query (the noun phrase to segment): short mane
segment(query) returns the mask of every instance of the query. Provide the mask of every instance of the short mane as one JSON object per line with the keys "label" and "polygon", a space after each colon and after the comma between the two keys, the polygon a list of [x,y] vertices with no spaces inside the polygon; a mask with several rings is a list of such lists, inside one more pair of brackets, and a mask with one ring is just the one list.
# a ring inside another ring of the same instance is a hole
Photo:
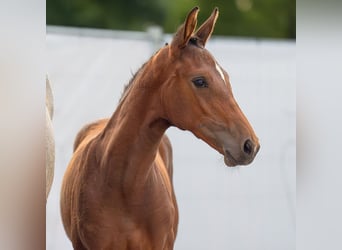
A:
{"label": "short mane", "polygon": [[119,100],[119,104],[121,102],[127,91],[132,84],[136,78],[139,72],[142,70],[149,60],[143,64],[132,76],[132,77],[129,82],[129,83],[124,86],[123,92]]}
{"label": "short mane", "polygon": [[[151,59],[161,50],[161,48],[159,49],[144,63],[142,65],[133,75],[128,84],[125,85],[124,88],[123,92],[119,100],[119,104],[121,102],[123,98],[126,94],[127,91],[130,87],[136,78],[140,71],[142,71],[142,70]],[[166,42],[165,46],[169,45]]]}

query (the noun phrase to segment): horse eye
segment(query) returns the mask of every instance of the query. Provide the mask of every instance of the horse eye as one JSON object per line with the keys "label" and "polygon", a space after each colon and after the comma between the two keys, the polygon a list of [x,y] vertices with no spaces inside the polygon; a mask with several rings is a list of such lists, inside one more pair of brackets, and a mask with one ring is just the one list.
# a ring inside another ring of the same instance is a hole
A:
{"label": "horse eye", "polygon": [[203,77],[198,77],[200,78],[196,78],[192,80],[193,84],[198,88],[204,88],[208,87],[208,85],[206,81]]}

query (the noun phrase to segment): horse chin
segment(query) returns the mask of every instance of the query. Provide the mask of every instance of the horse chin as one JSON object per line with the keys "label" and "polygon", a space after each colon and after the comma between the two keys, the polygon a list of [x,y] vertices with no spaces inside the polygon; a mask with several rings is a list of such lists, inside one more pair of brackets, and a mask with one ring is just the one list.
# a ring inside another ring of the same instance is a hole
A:
{"label": "horse chin", "polygon": [[224,153],[224,161],[226,165],[226,166],[231,167],[237,167],[235,166],[239,165],[237,161],[230,153],[228,150],[225,150]]}
{"label": "horse chin", "polygon": [[239,157],[237,158],[233,156],[231,152],[226,149],[223,149],[224,154],[224,161],[226,165],[226,166],[231,167],[235,167],[239,165],[240,166],[244,166],[248,165],[253,161],[254,157],[248,158],[247,159]]}

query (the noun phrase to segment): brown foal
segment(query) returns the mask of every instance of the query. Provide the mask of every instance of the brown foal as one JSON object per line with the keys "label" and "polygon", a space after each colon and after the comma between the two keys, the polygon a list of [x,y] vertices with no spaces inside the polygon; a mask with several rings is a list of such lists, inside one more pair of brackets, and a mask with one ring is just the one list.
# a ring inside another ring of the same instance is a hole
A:
{"label": "brown foal", "polygon": [[126,250],[130,249],[151,250],[168,250],[173,249],[177,232],[178,218],[178,210],[172,182],[172,151],[170,142],[164,133],[171,126],[190,131],[223,155],[227,166],[245,165],[252,162],[259,149],[259,142],[251,126],[233,97],[228,75],[219,65],[211,54],[204,47],[213,30],[218,14],[217,8],[196,32],[198,7],[194,7],[189,13],[184,23],[177,31],[170,45],[164,46],[138,71],[126,89],[116,110],[110,119],[104,119],[86,126],[79,133],[75,141],[74,153],[64,176],[61,194],[61,212],[65,230],[75,249],[107,249]]}

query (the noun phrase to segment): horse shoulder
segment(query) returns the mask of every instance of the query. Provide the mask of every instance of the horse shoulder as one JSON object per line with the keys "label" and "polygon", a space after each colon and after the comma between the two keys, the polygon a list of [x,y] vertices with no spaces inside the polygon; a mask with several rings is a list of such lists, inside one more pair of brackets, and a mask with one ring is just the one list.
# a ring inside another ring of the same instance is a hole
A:
{"label": "horse shoulder", "polygon": [[66,232],[70,239],[77,238],[79,233],[79,224],[82,219],[80,215],[81,207],[83,206],[82,202],[85,198],[84,195],[88,195],[89,192],[85,192],[84,185],[89,181],[89,177],[91,176],[92,166],[96,160],[95,157],[94,150],[96,146],[93,141],[90,141],[86,144],[84,140],[82,143],[74,153],[70,162],[65,172],[62,185],[61,194],[61,213],[64,226]]}
{"label": "horse shoulder", "polygon": [[173,157],[172,146],[170,141],[166,134],[163,136],[158,149],[158,153],[159,153],[164,163],[170,178],[170,179],[172,183],[173,173]]}

